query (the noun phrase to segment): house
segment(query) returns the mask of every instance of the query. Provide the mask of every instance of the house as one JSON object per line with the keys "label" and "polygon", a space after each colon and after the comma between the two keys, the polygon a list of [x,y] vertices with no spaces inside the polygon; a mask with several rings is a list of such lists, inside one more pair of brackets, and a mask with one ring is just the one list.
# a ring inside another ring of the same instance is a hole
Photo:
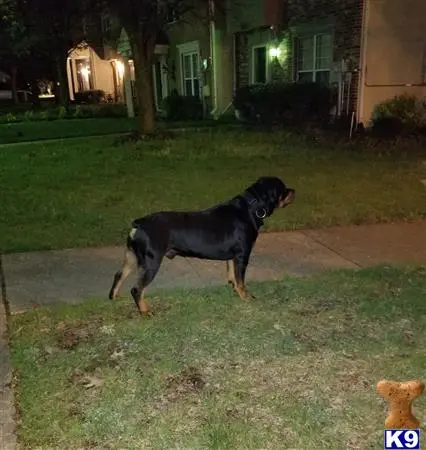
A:
{"label": "house", "polygon": [[67,60],[67,77],[69,94],[71,101],[75,100],[75,96],[79,92],[91,90],[102,90],[111,102],[122,102],[124,98],[123,93],[124,88],[123,86],[124,66],[116,50],[118,35],[119,37],[120,24],[106,10],[98,17],[88,16],[82,25],[84,33],[87,37],[87,41],[82,42],[74,48],[70,50]]}
{"label": "house", "polygon": [[235,88],[246,84],[279,81],[317,81],[333,85],[338,93],[336,112],[340,115],[354,112],[358,121],[367,124],[370,120],[375,104],[405,92],[424,98],[426,94],[426,35],[424,31],[424,19],[426,15],[426,2],[421,0],[266,0],[235,3],[228,17],[229,23],[228,29],[235,34]]}
{"label": "house", "polygon": [[[153,75],[156,110],[161,111],[162,101],[174,88],[182,95],[197,95],[202,99],[207,111],[215,117],[232,110],[232,97],[236,89],[247,84],[283,81],[292,82],[314,81],[331,85],[337,94],[336,115],[355,113],[357,121],[368,124],[374,107],[379,102],[405,92],[424,98],[426,93],[426,36],[423,23],[426,16],[426,0],[216,0],[203,10],[196,21],[181,20],[172,14],[163,40],[157,44]],[[84,54],[77,52],[71,56],[70,70],[73,74],[72,90],[81,90],[89,87],[103,89],[111,95],[115,101],[123,101],[123,68],[120,64],[120,55],[130,50],[125,36],[121,33],[118,43],[105,60],[87,49]],[[87,79],[85,67],[89,67],[90,75]]]}
{"label": "house", "polygon": [[[215,11],[213,2],[206,2],[204,7],[197,11],[197,19],[177,18],[171,10],[169,23],[164,33],[160,35],[155,48],[155,60],[153,66],[154,99],[157,111],[161,113],[163,100],[174,90],[183,95],[198,96],[203,102],[205,110],[208,114],[217,117],[232,107],[232,36],[226,34],[226,19],[225,10],[221,8]],[[71,101],[77,92],[101,88],[113,102],[124,102],[126,64],[134,90],[134,67],[130,47],[126,33],[112,16],[106,10],[102,16],[102,42],[100,46],[99,36],[81,44],[70,52],[67,63],[68,84]]]}

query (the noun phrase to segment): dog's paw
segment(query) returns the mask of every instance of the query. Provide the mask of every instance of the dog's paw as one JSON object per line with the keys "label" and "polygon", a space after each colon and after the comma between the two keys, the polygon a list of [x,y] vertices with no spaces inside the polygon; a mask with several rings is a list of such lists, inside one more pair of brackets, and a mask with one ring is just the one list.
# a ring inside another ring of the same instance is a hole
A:
{"label": "dog's paw", "polygon": [[254,300],[257,298],[254,295],[246,291],[247,292],[245,292],[240,296],[243,301],[247,301]]}

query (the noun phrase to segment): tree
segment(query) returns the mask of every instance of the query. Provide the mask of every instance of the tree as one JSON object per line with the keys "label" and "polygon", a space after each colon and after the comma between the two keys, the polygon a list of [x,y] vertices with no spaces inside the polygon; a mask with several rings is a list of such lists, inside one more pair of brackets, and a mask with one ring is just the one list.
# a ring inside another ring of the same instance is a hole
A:
{"label": "tree", "polygon": [[34,45],[35,40],[30,34],[20,14],[19,7],[15,0],[0,0],[0,61],[3,65],[10,73],[12,81],[12,93],[14,102],[17,103],[17,82],[18,68],[21,64],[23,59],[28,56]]}
{"label": "tree", "polygon": [[2,0],[15,3],[20,12],[23,23],[33,37],[33,57],[38,58],[49,58],[55,66],[57,86],[57,96],[58,102],[66,106],[69,100],[66,68],[67,58],[71,50],[84,39],[85,34],[84,25],[84,19],[87,13],[85,0]]}
{"label": "tree", "polygon": [[152,133],[155,128],[155,113],[152,74],[152,67],[155,47],[159,34],[165,31],[170,20],[170,13],[182,20],[189,15],[203,17],[203,10],[209,14],[209,6],[212,0],[105,0],[100,4],[106,6],[115,14],[128,35],[135,67],[135,82],[139,107],[140,123],[139,129],[141,133],[146,134]]}

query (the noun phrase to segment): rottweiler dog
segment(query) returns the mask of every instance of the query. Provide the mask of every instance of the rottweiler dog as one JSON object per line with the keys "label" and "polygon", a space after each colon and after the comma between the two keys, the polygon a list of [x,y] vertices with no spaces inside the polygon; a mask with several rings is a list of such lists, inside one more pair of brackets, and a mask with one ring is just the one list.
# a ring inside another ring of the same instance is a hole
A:
{"label": "rottweiler dog", "polygon": [[115,274],[109,297],[113,300],[117,295],[122,284],[135,267],[139,273],[137,284],[131,290],[132,296],[141,314],[151,315],[150,306],[144,298],[144,290],[152,281],[158,272],[164,256],[171,259],[177,256],[226,261],[228,281],[241,299],[246,300],[251,297],[245,286],[245,275],[252,249],[264,220],[272,214],[276,208],[284,208],[295,200],[295,190],[286,186],[278,177],[262,177],[240,194],[228,201],[205,210],[188,212],[166,211],[154,213],[134,220],[128,237],[123,267]]}

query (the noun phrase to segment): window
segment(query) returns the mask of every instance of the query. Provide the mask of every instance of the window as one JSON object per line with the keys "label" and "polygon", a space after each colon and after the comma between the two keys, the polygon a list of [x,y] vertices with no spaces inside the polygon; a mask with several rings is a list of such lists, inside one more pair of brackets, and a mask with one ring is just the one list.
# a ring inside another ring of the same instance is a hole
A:
{"label": "window", "polygon": [[318,34],[309,36],[297,38],[296,44],[297,64],[297,81],[316,82],[325,84],[329,83],[332,60],[332,38],[331,34]]}
{"label": "window", "polygon": [[198,52],[189,52],[185,53],[182,53],[181,57],[182,77],[183,91],[184,95],[191,96],[200,96],[199,64]]}
{"label": "window", "polygon": [[252,83],[267,83],[267,50],[266,46],[258,46],[253,48],[252,55]]}

